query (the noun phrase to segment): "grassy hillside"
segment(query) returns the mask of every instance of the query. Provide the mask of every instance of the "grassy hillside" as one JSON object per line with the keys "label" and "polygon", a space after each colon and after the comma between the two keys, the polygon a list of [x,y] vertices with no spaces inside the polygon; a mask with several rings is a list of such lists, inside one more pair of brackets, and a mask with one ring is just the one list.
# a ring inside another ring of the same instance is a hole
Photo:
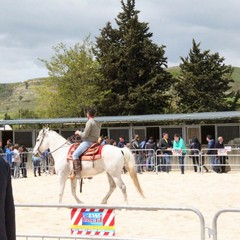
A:
{"label": "grassy hillside", "polygon": [[234,71],[232,76],[234,80],[234,83],[232,84],[233,88],[235,91],[240,90],[240,67],[234,67]]}
{"label": "grassy hillside", "polygon": [[44,82],[46,78],[39,78],[41,79],[36,79],[28,80],[24,82],[20,83],[2,84],[0,84],[0,119],[3,119],[4,114],[7,112],[11,117],[12,118],[19,118],[19,109],[34,111],[37,105],[38,93],[38,87],[43,87]]}
{"label": "grassy hillside", "polygon": [[[232,87],[235,91],[240,90],[240,67],[234,67],[234,70],[232,75],[234,82],[232,85]],[[169,67],[167,70],[175,77],[179,75],[180,73],[180,68],[178,67]]]}
{"label": "grassy hillside", "polygon": [[169,72],[175,77],[177,77],[180,73],[180,67],[174,66],[175,67],[170,67],[166,70]]}
{"label": "grassy hillside", "polygon": [[[38,97],[39,95],[38,90],[39,86],[41,88],[45,87],[44,84],[46,78],[40,78],[38,79],[34,79],[19,83],[4,84],[0,84],[0,119],[3,119],[6,112],[10,115],[11,118],[19,118],[19,109],[34,111],[37,106]],[[235,66],[233,74],[233,78],[235,82],[233,83],[232,87],[235,91],[240,90],[240,68]],[[167,70],[175,77],[180,74],[180,67],[171,67]]]}

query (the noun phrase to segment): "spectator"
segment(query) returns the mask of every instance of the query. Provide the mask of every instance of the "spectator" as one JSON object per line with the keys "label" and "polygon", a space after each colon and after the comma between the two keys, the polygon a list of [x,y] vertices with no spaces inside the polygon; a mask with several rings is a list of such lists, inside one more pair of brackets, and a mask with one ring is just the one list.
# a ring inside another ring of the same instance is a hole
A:
{"label": "spectator", "polygon": [[15,216],[15,214],[14,201],[12,191],[11,175],[11,171],[9,166],[6,162],[1,156],[0,158],[0,183],[1,181],[0,188],[0,210],[1,208],[0,215],[0,239],[3,240],[16,240]]}
{"label": "spectator", "polygon": [[27,178],[27,166],[26,166],[28,159],[28,151],[24,145],[22,145],[19,149],[20,156],[21,162],[21,166],[20,166],[22,173],[23,178]]}
{"label": "spectator", "polygon": [[[141,167],[141,153],[140,155],[139,151],[133,151],[135,159],[136,167],[136,172],[140,174],[142,174]],[[131,149],[140,149],[139,143],[140,137],[139,135],[135,135],[134,139],[131,142]]]}
{"label": "spectator", "polygon": [[41,161],[41,157],[37,156],[34,156],[33,154],[32,158],[34,170],[34,176],[37,177],[37,174],[36,174],[38,171],[38,175],[41,176],[41,169],[40,165]]}
{"label": "spectator", "polygon": [[147,149],[146,154],[147,154],[146,167],[148,171],[153,171],[154,169],[154,152],[156,149],[156,144],[153,137],[150,137],[148,141],[147,141],[145,145],[145,149]]}
{"label": "spectator", "polygon": [[180,136],[179,134],[176,134],[174,135],[173,150],[178,156],[179,163],[181,171],[181,174],[184,174],[184,161],[186,153],[186,147],[184,141]]}
{"label": "spectator", "polygon": [[160,140],[158,148],[161,150],[163,157],[162,156],[163,161],[163,165],[167,166],[165,168],[165,169],[167,173],[169,173],[170,167],[170,161],[172,154],[172,149],[173,145],[169,138],[169,137],[168,133],[163,133],[163,138]]}
{"label": "spectator", "polygon": [[[220,173],[226,173],[226,155],[225,157],[224,153],[219,153],[218,150],[214,150],[216,151],[215,164],[214,168],[213,168],[215,172]],[[217,149],[224,149],[224,144],[223,142],[224,140],[222,136],[220,136],[219,135],[218,140],[215,144],[214,148]]]}
{"label": "spectator", "polygon": [[124,137],[122,136],[120,136],[119,139],[119,141],[117,145],[119,148],[122,148],[126,146],[127,144],[127,142],[126,142]]}
{"label": "spectator", "polygon": [[147,169],[144,169],[144,166],[146,166],[146,156],[145,151],[142,151],[145,150],[145,147],[148,140],[146,136],[144,139],[144,140],[139,143],[140,150],[141,149],[142,149],[140,152],[139,150],[140,157],[141,155],[140,159],[141,165],[141,170],[144,171]]}
{"label": "spectator", "polygon": [[12,144],[12,140],[10,139],[9,139],[8,138],[7,143],[4,149],[4,152],[6,152],[6,148],[10,145],[14,145]]}
{"label": "spectator", "polygon": [[10,167],[11,171],[11,172],[12,177],[14,173],[13,168],[12,160],[13,154],[13,146],[12,144],[8,144],[5,149],[6,155],[6,159]]}
{"label": "spectator", "polygon": [[115,146],[117,146],[117,144],[116,140],[112,139],[110,139],[110,143],[108,144]]}
{"label": "spectator", "polygon": [[146,143],[148,142],[148,138],[146,136],[144,140],[140,142],[139,146],[141,149],[145,149]]}
{"label": "spectator", "polygon": [[48,155],[49,167],[49,172],[50,174],[52,169],[52,174],[56,174],[56,172],[54,166],[54,159],[50,151]]}
{"label": "spectator", "polygon": [[199,157],[201,149],[201,145],[197,137],[193,136],[195,137],[192,137],[190,145],[191,152],[190,150],[190,155],[192,159],[194,168],[194,172],[197,172],[201,170],[200,165]]}
{"label": "spectator", "polygon": [[4,152],[2,145],[2,141],[0,141],[0,156],[3,156]]}
{"label": "spectator", "polygon": [[[201,151],[201,145],[197,137],[194,136],[191,140],[190,148],[191,150],[190,154],[191,154],[192,159],[194,167],[194,172],[198,172],[197,171],[198,168],[200,173],[201,172],[203,167],[207,173],[209,171],[207,167],[204,164],[204,156],[202,156]],[[202,157],[201,161],[200,162],[200,157]]]}
{"label": "spectator", "polygon": [[42,162],[43,172],[46,172],[48,175],[49,171],[49,151],[51,150],[47,149],[42,153],[41,158]]}
{"label": "spectator", "polygon": [[106,135],[103,139],[102,143],[100,144],[103,145],[110,144],[110,138],[107,136]]}
{"label": "spectator", "polygon": [[211,156],[210,157],[210,162],[212,170],[213,170],[214,166],[215,158],[215,154],[214,156],[215,152],[214,149],[215,145],[215,141],[211,135],[207,135],[206,139],[208,143],[208,148],[207,155]]}
{"label": "spectator", "polygon": [[13,156],[12,161],[13,163],[14,173],[13,177],[14,175],[14,178],[19,178],[20,176],[20,169],[21,161],[19,152],[18,148],[19,150],[19,145],[17,144],[14,145]]}

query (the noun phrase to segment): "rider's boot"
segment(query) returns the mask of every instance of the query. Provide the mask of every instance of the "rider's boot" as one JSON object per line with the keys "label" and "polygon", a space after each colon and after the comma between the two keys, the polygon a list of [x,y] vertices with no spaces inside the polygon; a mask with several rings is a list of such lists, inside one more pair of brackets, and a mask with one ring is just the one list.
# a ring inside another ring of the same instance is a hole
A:
{"label": "rider's boot", "polygon": [[81,168],[80,160],[78,159],[76,160],[75,158],[73,161],[73,169],[71,175],[68,177],[72,180],[77,176],[75,175],[79,175],[80,178],[80,169],[81,171],[80,166]]}

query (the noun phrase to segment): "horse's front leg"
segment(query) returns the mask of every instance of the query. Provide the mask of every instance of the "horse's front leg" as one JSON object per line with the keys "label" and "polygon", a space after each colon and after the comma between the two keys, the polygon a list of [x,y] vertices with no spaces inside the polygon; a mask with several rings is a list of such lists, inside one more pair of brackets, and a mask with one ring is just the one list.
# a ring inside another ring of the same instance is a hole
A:
{"label": "horse's front leg", "polygon": [[67,176],[63,175],[60,175],[59,178],[60,184],[59,199],[59,204],[63,203],[62,202],[62,200],[65,188],[66,180],[67,180]]}
{"label": "horse's front leg", "polygon": [[77,197],[76,192],[77,180],[76,176],[72,181],[71,179],[71,190],[72,194],[75,199],[77,203],[82,203],[82,201]]}

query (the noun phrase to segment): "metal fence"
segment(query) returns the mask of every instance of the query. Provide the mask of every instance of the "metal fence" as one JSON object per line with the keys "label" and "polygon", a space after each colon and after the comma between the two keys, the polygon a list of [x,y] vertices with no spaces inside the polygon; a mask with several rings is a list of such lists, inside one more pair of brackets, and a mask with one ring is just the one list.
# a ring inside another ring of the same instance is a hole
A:
{"label": "metal fence", "polygon": [[[211,171],[216,164],[218,168],[219,166],[220,164],[226,168],[226,172],[233,171],[239,171],[240,169],[240,150],[239,148],[235,148],[217,149],[209,149],[205,148],[207,149],[202,149],[202,159],[205,159],[204,165],[208,167]],[[225,164],[221,164],[220,162],[215,162],[214,164],[211,162],[211,158],[217,158],[215,157],[219,158],[224,157],[226,162]],[[210,150],[214,151],[218,154],[208,154],[206,153]]]}
{"label": "metal fence", "polygon": [[[214,171],[213,167],[212,158],[221,157],[221,156],[227,159],[225,164],[216,163],[215,167],[225,166],[226,172],[233,171],[240,171],[240,148],[213,149],[209,149],[205,148],[200,151],[195,149],[193,154],[193,149],[185,149],[186,153],[184,156],[184,162],[183,166],[185,171],[192,171],[201,173],[210,172]],[[181,164],[179,162],[179,158],[182,157],[181,152],[175,151],[170,151],[170,153],[167,157],[160,149],[155,150],[153,149],[141,149],[137,150],[132,150],[135,156],[136,162],[136,171],[138,172],[153,171],[157,173],[161,172],[180,171]],[[42,158],[40,164],[41,172],[54,173],[54,161],[51,156],[48,159]],[[32,154],[31,150],[27,154],[28,156],[26,165],[20,165],[19,177],[23,176],[23,169],[25,168],[26,170],[33,169]],[[216,154],[208,154],[208,150],[216,151]],[[6,159],[6,154],[0,154],[4,158]],[[14,164],[12,164],[12,171],[14,171]]]}
{"label": "metal fence", "polygon": [[[217,223],[219,216],[223,214],[224,213],[240,213],[240,208],[234,208],[230,209],[223,209],[217,212],[214,216],[212,222],[212,229],[209,230],[209,235],[212,236],[213,236],[213,240],[217,240],[218,238],[218,232]],[[239,239],[239,236],[238,237]]]}
{"label": "metal fence", "polygon": [[[24,163],[26,164],[21,163],[17,171],[18,171],[17,176],[15,177],[19,178],[24,177],[28,170],[33,170],[34,168],[33,160],[32,159],[33,155],[32,152],[27,152],[27,162]],[[47,158],[47,159],[42,157],[40,160],[39,166],[40,168],[40,172],[42,173],[44,172],[48,174],[52,173],[53,174],[55,172],[54,167],[54,161],[52,158],[52,157]],[[13,161],[10,165],[12,172],[13,177],[14,175],[15,164]],[[5,153],[1,153],[0,156],[4,158],[5,160],[9,162],[8,158]]]}
{"label": "metal fence", "polygon": [[[184,161],[184,166],[187,171],[195,171],[195,167],[197,170],[197,172],[203,173],[206,171],[204,167],[212,171],[211,157],[221,156],[226,157],[227,162],[223,165],[228,168],[228,171],[235,171],[240,170],[240,148],[227,148],[220,151],[217,149],[210,149],[218,152],[215,154],[208,154],[208,149],[202,149],[201,153],[199,151],[192,155],[192,149],[186,149],[186,153]],[[163,153],[159,150],[154,150],[152,149],[148,150],[142,149],[137,152],[141,157],[139,162],[137,162],[137,167],[139,167],[145,171],[153,171],[157,173],[166,172],[167,163],[164,161],[164,157]],[[206,229],[204,218],[200,211],[194,208],[170,207],[151,207],[110,206],[105,206],[104,204],[104,208],[113,208],[117,210],[125,209],[128,210],[151,211],[157,211],[162,210],[167,211],[191,211],[198,215],[200,223],[200,238],[201,240],[205,239],[205,227]],[[106,239],[106,237],[102,238],[100,237],[84,236],[78,237],[80,236],[70,236],[48,235],[37,235],[31,234],[27,235],[17,234],[18,240],[23,239],[31,240],[29,239],[43,239],[41,240],[53,239]],[[208,228],[209,230],[209,235],[213,237],[214,240],[218,240],[218,230],[217,225],[218,217],[224,213],[234,212],[235,213],[239,213],[240,209],[223,209],[215,214],[212,223],[212,228]],[[179,163],[178,159],[181,153],[174,152],[170,157],[170,164],[169,162],[170,171],[180,171]],[[16,207],[25,207],[32,208],[30,207],[43,208],[66,208],[79,207],[79,205],[25,205],[17,204]],[[26,166],[26,170],[33,169],[32,160],[32,152],[28,152],[28,161]],[[46,161],[42,161],[41,166],[41,171],[45,171],[45,173],[47,169],[53,168],[53,162],[50,166]],[[130,239],[134,240],[140,238],[121,238],[113,237],[115,238],[108,237],[108,239],[113,239],[117,240]],[[195,165],[192,159],[194,157],[198,157],[198,163]],[[81,208],[88,207],[94,207],[96,208],[100,206],[87,206],[81,205]],[[4,159],[6,154],[3,154]],[[21,173],[22,168],[20,170],[20,177]],[[137,153],[134,151],[135,155]]]}
{"label": "metal fence", "polygon": [[[183,157],[181,152],[175,151],[170,151],[167,156],[159,149],[155,151],[154,149],[148,150],[142,149],[138,150],[137,155],[135,150],[132,152],[139,157],[136,161],[137,167],[137,171],[153,171],[157,173],[162,172],[168,172],[168,167],[170,171],[180,171],[181,164],[179,162],[179,158],[184,157],[184,162],[183,166],[185,171],[192,171],[201,173],[210,172],[214,172],[214,168],[225,167],[226,172],[233,171],[240,171],[240,148],[227,148],[225,149],[203,149],[200,151],[197,149],[184,149],[186,152]],[[219,162],[215,163],[211,162],[211,158],[220,158],[224,157],[227,162],[223,164]],[[208,150],[215,151],[217,152],[214,154],[208,154]],[[170,159],[167,162],[166,158]]]}
{"label": "metal fence", "polygon": [[[206,238],[205,230],[208,229],[209,238],[213,237],[213,240],[218,240],[218,230],[217,223],[219,216],[225,213],[240,213],[240,209],[238,208],[223,209],[217,212],[214,216],[212,222],[212,228],[206,227],[205,222],[204,216],[198,209],[191,207],[177,207],[171,206],[167,207],[153,206],[127,206],[105,205],[56,205],[31,204],[16,204],[15,207],[20,208],[50,208],[63,209],[61,208],[70,209],[74,208],[89,209],[112,209],[120,211],[122,210],[135,211],[155,211],[153,212],[160,211],[191,212],[197,215],[200,224],[199,227],[199,236],[195,235],[193,239],[198,239],[205,240]],[[40,240],[57,239],[59,240],[64,239],[97,239],[120,240],[135,240],[139,239],[143,240],[146,239],[150,240],[154,240],[156,238],[151,238],[150,236],[146,238],[122,237],[100,236],[78,235],[62,235],[40,234],[23,234],[17,233],[17,240],[23,240],[42,239]],[[157,239],[164,239],[158,237]],[[148,219],[145,220],[148,221]]]}
{"label": "metal fence", "polygon": [[[55,208],[59,209],[64,208],[70,209],[74,208],[89,209],[112,209],[122,211],[120,210],[137,211],[173,211],[180,212],[178,211],[192,212],[197,215],[200,224],[199,225],[199,239],[204,240],[205,240],[205,222],[204,218],[202,214],[198,209],[191,207],[175,207],[145,206],[130,206],[108,205],[80,205],[82,206],[76,205],[53,205],[33,204],[16,204],[15,207],[20,208]],[[39,235],[29,234],[17,234],[17,239],[24,239],[29,240],[38,238],[43,240],[52,239],[102,239],[127,240],[131,240],[144,239],[146,238],[125,238],[117,237],[95,236],[88,236],[80,235],[76,236],[52,235],[45,235],[37,234]],[[149,237],[147,239],[155,239]]]}

